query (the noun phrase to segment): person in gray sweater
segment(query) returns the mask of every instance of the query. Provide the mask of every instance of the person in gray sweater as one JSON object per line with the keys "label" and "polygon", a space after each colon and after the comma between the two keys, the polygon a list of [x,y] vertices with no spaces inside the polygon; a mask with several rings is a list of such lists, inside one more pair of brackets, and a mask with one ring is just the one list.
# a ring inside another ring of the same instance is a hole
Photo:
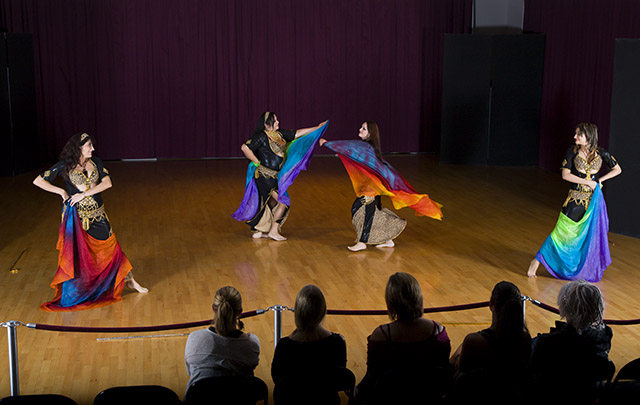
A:
{"label": "person in gray sweater", "polygon": [[187,373],[190,377],[187,386],[187,392],[193,383],[203,378],[219,376],[240,375],[252,376],[259,362],[260,344],[258,337],[252,334],[243,332],[243,323],[238,319],[242,312],[242,300],[239,291],[233,287],[227,286],[217,290],[213,304],[214,318],[212,324],[209,328],[192,332],[188,337],[185,349],[185,363]]}

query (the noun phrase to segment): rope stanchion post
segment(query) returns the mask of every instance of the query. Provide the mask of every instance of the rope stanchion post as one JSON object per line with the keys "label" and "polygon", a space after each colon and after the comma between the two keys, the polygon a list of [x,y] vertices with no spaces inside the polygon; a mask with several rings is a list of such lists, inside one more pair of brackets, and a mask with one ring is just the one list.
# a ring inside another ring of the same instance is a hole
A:
{"label": "rope stanchion post", "polygon": [[11,396],[19,396],[19,383],[18,362],[17,339],[17,332],[16,327],[22,325],[22,323],[18,321],[9,321],[1,324],[2,326],[7,328],[8,336],[8,347],[10,374],[10,380],[11,388],[10,390]]}
{"label": "rope stanchion post", "polygon": [[523,321],[526,322],[526,303],[529,298],[530,297],[526,296],[521,295],[522,305],[523,317]]}
{"label": "rope stanchion post", "polygon": [[282,311],[286,308],[281,305],[276,305],[269,308],[274,312],[274,348],[276,347],[281,337],[282,333]]}

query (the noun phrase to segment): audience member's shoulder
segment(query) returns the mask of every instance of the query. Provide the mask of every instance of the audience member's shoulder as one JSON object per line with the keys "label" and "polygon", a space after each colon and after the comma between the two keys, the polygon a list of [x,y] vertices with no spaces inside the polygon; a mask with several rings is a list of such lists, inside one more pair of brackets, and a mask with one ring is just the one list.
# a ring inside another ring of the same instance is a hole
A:
{"label": "audience member's shoulder", "polygon": [[242,336],[249,340],[250,340],[257,343],[259,346],[260,342],[258,336],[255,335],[251,333],[245,332]]}
{"label": "audience member's shoulder", "polygon": [[387,336],[383,329],[384,328],[386,328],[388,324],[382,324],[384,325],[379,325],[372,333],[369,337],[370,342],[371,341],[383,341],[387,340]]}
{"label": "audience member's shoulder", "polygon": [[463,345],[465,349],[472,349],[486,347],[488,344],[487,340],[478,332],[470,333],[464,338]]}

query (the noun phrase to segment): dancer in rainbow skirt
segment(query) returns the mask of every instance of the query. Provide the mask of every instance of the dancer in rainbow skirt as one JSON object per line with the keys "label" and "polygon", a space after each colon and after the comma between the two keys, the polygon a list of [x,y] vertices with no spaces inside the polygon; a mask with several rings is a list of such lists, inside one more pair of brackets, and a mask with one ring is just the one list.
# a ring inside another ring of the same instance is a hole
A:
{"label": "dancer in rainbow skirt", "polygon": [[[555,227],[531,262],[528,271],[528,276],[534,278],[541,262],[553,277],[565,280],[576,280],[581,279],[591,282],[597,282],[601,280],[604,271],[611,263],[607,236],[609,225],[606,207],[601,188],[603,182],[622,173],[622,169],[614,157],[605,150],[597,146],[598,137],[596,124],[580,123],[575,130],[575,145],[570,147],[562,164],[562,178],[572,184]],[[600,178],[598,174],[603,163],[609,167],[609,171]]]}
{"label": "dancer in rainbow skirt", "polygon": [[237,220],[246,222],[251,228],[253,238],[270,238],[277,241],[287,240],[279,233],[289,213],[290,199],[286,191],[300,171],[307,169],[315,143],[326,130],[328,120],[314,127],[295,130],[280,129],[277,115],[272,112],[265,112],[260,117],[252,137],[242,145],[241,150],[250,161],[245,184],[245,193],[240,206],[232,216]]}
{"label": "dancer in rainbow skirt", "polygon": [[381,206],[381,195],[389,196],[393,202],[394,208],[398,209],[409,206],[418,214],[441,220],[442,216],[441,209],[442,205],[433,201],[425,194],[420,194],[409,185],[394,168],[382,158],[380,148],[380,139],[378,125],[372,121],[365,121],[359,130],[359,140],[329,141],[320,138],[319,144],[328,148],[339,155],[349,175],[357,197],[352,206],[352,223],[356,232],[356,240],[354,245],[347,248],[352,251],[358,251],[366,249],[367,245],[374,245],[381,248],[395,246],[394,239],[403,231],[406,225],[406,220],[399,218],[395,213]]}
{"label": "dancer in rainbow skirt", "polygon": [[[58,268],[50,287],[56,290],[54,299],[41,305],[41,309],[48,311],[70,311],[100,307],[120,300],[124,284],[142,294],[149,291],[136,282],[131,273],[132,266],[122,250],[112,231],[104,207],[101,193],[112,186],[109,174],[99,158],[92,157],[95,142],[92,136],[85,133],[79,133],[69,138],[60,155],[60,161],[37,177],[32,183],[43,190],[60,195],[63,201],[63,210],[57,245],[59,251]],[[60,174],[64,181],[65,189],[51,183]]]}

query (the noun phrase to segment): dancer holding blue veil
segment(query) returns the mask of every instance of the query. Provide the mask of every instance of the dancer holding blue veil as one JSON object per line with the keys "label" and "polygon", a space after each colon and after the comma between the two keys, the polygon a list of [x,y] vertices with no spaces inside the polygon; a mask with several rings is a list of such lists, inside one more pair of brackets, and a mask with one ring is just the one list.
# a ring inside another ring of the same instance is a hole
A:
{"label": "dancer holding blue veil", "polygon": [[[569,148],[562,164],[562,178],[572,184],[555,227],[531,262],[528,271],[528,276],[534,278],[541,262],[553,277],[565,280],[576,280],[581,279],[592,282],[600,282],[604,271],[611,263],[607,234],[609,227],[609,222],[606,207],[601,188],[603,182],[621,174],[622,170],[615,158],[607,151],[597,146],[598,138],[597,125],[582,122],[575,129],[575,145]],[[598,175],[603,163],[610,169],[602,176]]]}

